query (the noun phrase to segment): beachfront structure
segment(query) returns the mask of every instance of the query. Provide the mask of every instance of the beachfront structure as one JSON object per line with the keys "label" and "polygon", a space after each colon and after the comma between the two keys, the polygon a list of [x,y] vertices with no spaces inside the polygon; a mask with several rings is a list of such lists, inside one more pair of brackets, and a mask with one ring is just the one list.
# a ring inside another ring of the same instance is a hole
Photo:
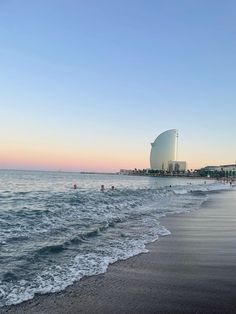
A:
{"label": "beachfront structure", "polygon": [[168,171],[171,172],[185,172],[187,168],[187,164],[186,161],[169,161],[168,164]]}
{"label": "beachfront structure", "polygon": [[177,157],[177,149],[178,131],[175,129],[170,129],[160,134],[153,143],[151,143],[152,149],[151,147],[150,160],[150,165],[151,169],[156,170],[168,170],[168,165],[169,161],[176,161]]}
{"label": "beachfront structure", "polygon": [[205,175],[216,177],[236,177],[236,162],[235,164],[231,164],[216,166],[208,166],[201,169],[200,170],[200,174],[204,176]]}
{"label": "beachfront structure", "polygon": [[226,171],[231,172],[229,171],[236,173],[236,164],[229,164],[227,165],[220,165],[220,166],[223,171]]}
{"label": "beachfront structure", "polygon": [[119,175],[120,174],[125,175],[129,175],[133,173],[133,170],[129,169],[120,169]]}

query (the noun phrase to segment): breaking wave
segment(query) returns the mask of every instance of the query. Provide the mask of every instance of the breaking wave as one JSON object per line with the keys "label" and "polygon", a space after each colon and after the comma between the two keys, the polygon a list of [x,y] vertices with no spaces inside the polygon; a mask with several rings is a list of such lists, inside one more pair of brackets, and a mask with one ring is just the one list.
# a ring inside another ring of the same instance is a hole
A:
{"label": "breaking wave", "polygon": [[[138,254],[147,252],[146,244],[157,240],[159,236],[164,236],[171,233],[160,222],[160,217],[173,213],[180,213],[198,209],[207,198],[209,193],[225,189],[229,186],[218,183],[205,183],[199,180],[189,180],[111,176],[97,176],[43,173],[5,173],[4,189],[0,188],[0,261],[2,266],[0,270],[0,306],[15,304],[31,298],[37,293],[45,293],[63,290],[69,285],[85,276],[95,275],[105,272],[109,264],[125,259]],[[108,185],[115,184],[117,189],[113,191],[107,189],[104,193],[100,192],[99,187],[104,181]],[[79,188],[74,191],[71,187],[75,179],[80,182]]]}

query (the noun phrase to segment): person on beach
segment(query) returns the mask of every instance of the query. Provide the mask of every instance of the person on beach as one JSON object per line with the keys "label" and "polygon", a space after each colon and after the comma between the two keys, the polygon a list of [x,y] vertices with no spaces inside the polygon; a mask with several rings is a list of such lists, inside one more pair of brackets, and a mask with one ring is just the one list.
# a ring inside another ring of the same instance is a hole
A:
{"label": "person on beach", "polygon": [[104,185],[101,185],[101,191],[104,192],[105,188],[104,189]]}

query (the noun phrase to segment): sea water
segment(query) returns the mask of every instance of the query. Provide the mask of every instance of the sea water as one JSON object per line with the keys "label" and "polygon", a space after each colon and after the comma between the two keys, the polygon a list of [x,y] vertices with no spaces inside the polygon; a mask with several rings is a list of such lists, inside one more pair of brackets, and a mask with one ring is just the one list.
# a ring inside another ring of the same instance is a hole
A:
{"label": "sea water", "polygon": [[[105,272],[109,264],[113,263],[147,251],[145,245],[158,239],[158,237],[171,234],[160,222],[160,217],[173,213],[180,213],[199,208],[207,198],[209,192],[227,188],[227,186],[217,182],[185,178],[167,178],[138,176],[87,174],[56,172],[41,172],[0,170],[0,306],[15,304],[34,297],[34,293],[45,293],[63,290],[69,285],[85,276],[95,275]],[[100,187],[103,183],[105,191],[101,192]],[[77,189],[73,189],[73,184],[77,184]],[[117,189],[111,190],[112,185]]]}

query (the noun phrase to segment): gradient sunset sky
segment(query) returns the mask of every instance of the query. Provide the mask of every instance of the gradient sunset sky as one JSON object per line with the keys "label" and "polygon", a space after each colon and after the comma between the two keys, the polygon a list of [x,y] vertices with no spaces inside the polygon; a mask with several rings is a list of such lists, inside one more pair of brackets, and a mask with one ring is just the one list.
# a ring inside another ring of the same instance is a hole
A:
{"label": "gradient sunset sky", "polygon": [[236,1],[200,0],[76,0],[20,0],[0,0],[0,168],[91,171],[117,171],[121,168],[149,168],[150,143],[163,131],[174,128],[179,129],[179,160],[187,160],[189,168],[228,163],[234,163],[236,159]]}

